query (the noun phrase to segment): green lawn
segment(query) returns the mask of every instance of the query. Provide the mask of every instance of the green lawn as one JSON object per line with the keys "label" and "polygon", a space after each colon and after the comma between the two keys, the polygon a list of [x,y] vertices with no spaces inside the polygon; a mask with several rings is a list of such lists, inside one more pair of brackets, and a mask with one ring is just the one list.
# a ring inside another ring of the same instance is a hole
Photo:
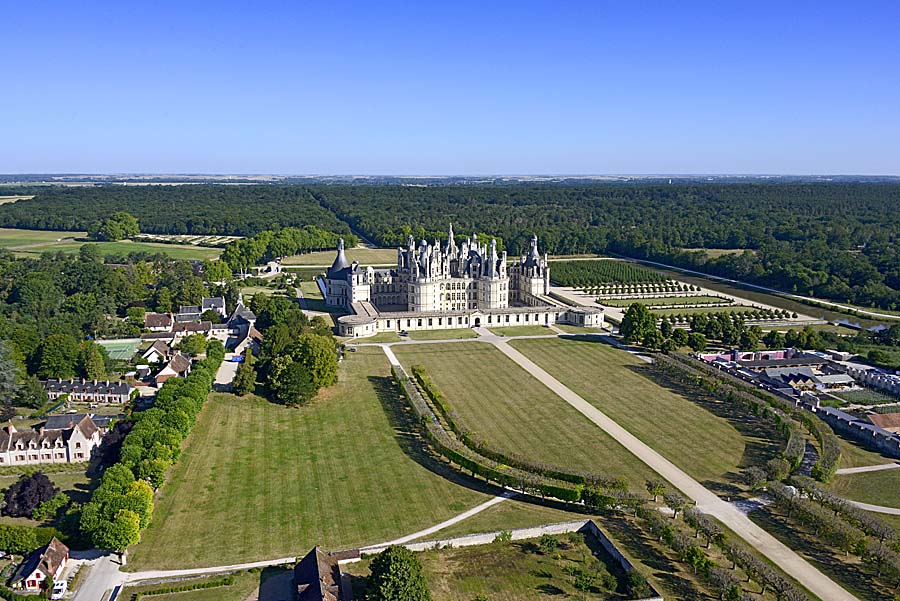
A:
{"label": "green lawn", "polygon": [[601,328],[588,327],[584,327],[567,324],[563,324],[557,323],[555,327],[567,333],[572,334],[595,334],[601,332]]}
{"label": "green lawn", "polygon": [[427,540],[453,537],[468,534],[508,530],[585,519],[596,519],[596,516],[578,513],[539,504],[531,501],[510,499],[489,508],[465,520],[423,538]]}
{"label": "green lawn", "polygon": [[838,437],[842,447],[842,453],[839,468],[847,468],[869,466],[887,463],[893,460],[891,458],[874,451],[869,450],[863,447],[859,444],[842,437]]}
{"label": "green lawn", "polygon": [[460,328],[456,329],[436,330],[424,330],[418,331],[412,330],[408,332],[410,339],[417,340],[443,340],[464,339],[475,338],[479,336],[476,331],[470,328]]}
{"label": "green lawn", "polygon": [[[574,533],[555,536],[560,546],[551,555],[540,552],[537,540],[525,540],[502,544],[490,544],[454,549],[428,550],[417,554],[422,564],[433,601],[467,601],[482,593],[486,598],[508,601],[527,601],[538,599],[620,600],[629,598],[616,590],[616,580],[624,588],[625,576],[618,564],[602,548],[592,536]],[[592,572],[602,568],[614,576],[612,590],[606,590],[598,586],[593,587],[584,595],[577,591],[568,570],[580,567]],[[369,559],[345,566],[352,575],[364,575],[368,573]],[[354,597],[359,598],[358,584],[363,584],[357,577],[354,581]]]}
{"label": "green lawn", "polygon": [[716,488],[716,483],[735,483],[738,479],[738,472],[746,466],[764,463],[778,452],[778,447],[760,436],[771,434],[761,423],[741,415],[734,415],[726,405],[702,394],[700,390],[686,390],[675,385],[663,386],[649,374],[651,367],[628,353],[597,340],[555,338],[512,341],[513,346],[642,440],[695,478]]}
{"label": "green lawn", "polygon": [[841,475],[835,475],[829,486],[834,493],[851,500],[872,504],[896,508],[900,509],[900,469],[889,469],[880,471]]}
{"label": "green lawn", "polygon": [[[363,266],[379,264],[396,264],[397,258],[397,250],[390,248],[354,248],[346,249],[345,253],[349,261],[359,261]],[[284,265],[313,266],[331,266],[336,256],[336,250],[309,253],[287,257],[282,261]]]}
{"label": "green lawn", "polygon": [[60,239],[82,237],[86,236],[86,232],[74,231],[54,231],[32,230],[5,228],[0,228],[0,247],[4,248],[8,248],[26,245],[53,243]]}
{"label": "green lawn", "polygon": [[352,344],[356,342],[361,343],[371,343],[394,342],[400,342],[405,339],[393,332],[381,332],[369,337],[357,338],[350,338],[345,341]]}
{"label": "green lawn", "polygon": [[643,489],[645,478],[652,477],[653,472],[617,442],[494,347],[484,342],[419,345],[398,345],[391,348],[407,369],[414,364],[424,365],[431,377],[467,426],[485,440],[498,448],[551,464],[627,478],[634,489]]}
{"label": "green lawn", "polygon": [[157,496],[154,519],[142,542],[133,548],[129,569],[167,569],[219,565],[304,554],[316,544],[332,550],[382,542],[437,524],[486,500],[488,496],[457,483],[456,475],[421,452],[419,440],[409,432],[410,409],[396,397],[387,360],[379,348],[361,348],[355,353],[348,353],[339,370],[339,384],[323,392],[309,407],[293,409],[275,405],[259,398],[212,394],[186,444],[185,451]]}
{"label": "green lawn", "polygon": [[507,337],[520,336],[549,335],[555,335],[554,331],[547,327],[539,325],[528,325],[524,326],[496,327],[489,327],[489,330],[493,333],[500,336],[509,336]]}

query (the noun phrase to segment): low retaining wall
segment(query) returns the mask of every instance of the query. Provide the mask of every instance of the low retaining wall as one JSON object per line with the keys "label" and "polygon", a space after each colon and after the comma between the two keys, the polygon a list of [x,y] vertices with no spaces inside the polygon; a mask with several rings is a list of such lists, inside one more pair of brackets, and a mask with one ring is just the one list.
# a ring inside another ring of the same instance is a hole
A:
{"label": "low retaining wall", "polygon": [[[543,525],[535,527],[517,529],[508,531],[512,540],[522,540],[538,538],[546,534],[555,535],[576,532],[587,533],[595,537],[602,546],[620,566],[625,573],[629,573],[635,569],[631,561],[622,554],[613,542],[593,520],[584,520]],[[503,531],[482,533],[403,544],[407,549],[418,552],[442,547],[457,548],[475,546],[493,543]],[[377,545],[359,549],[359,556],[339,561],[340,565],[356,562],[366,556],[377,554],[387,548],[389,545]],[[651,592],[651,596],[633,601],[664,601],[662,595],[648,582]]]}
{"label": "low retaining wall", "polygon": [[814,411],[820,418],[832,427],[835,431],[861,443],[866,447],[873,448],[893,458],[900,459],[900,437],[872,424],[856,418],[838,409],[827,407],[815,407]]}

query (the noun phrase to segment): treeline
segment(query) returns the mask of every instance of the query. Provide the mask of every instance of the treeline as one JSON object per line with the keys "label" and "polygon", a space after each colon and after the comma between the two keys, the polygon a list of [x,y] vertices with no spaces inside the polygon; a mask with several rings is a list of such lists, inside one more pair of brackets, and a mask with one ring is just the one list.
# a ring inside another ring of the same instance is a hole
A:
{"label": "treeline", "polygon": [[224,358],[225,352],[222,343],[213,339],[208,345],[206,359],[196,363],[187,377],[167,380],[158,393],[153,407],[133,415],[134,425],[125,437],[120,449],[118,461],[104,472],[99,486],[94,491],[89,502],[82,509],[80,520],[81,531],[97,548],[123,551],[140,540],[140,532],[149,525],[153,511],[153,487],[162,486],[167,469],[179,458],[182,443],[193,427],[207,397],[211,391],[216,371]]}
{"label": "treeline", "polygon": [[255,265],[274,259],[316,250],[331,250],[337,248],[339,238],[343,238],[346,246],[352,248],[358,244],[358,238],[352,233],[335,233],[312,226],[305,226],[301,228],[290,227],[275,231],[266,230],[251,237],[232,241],[225,248],[220,259],[225,262],[236,272],[245,272]]}
{"label": "treeline", "polygon": [[322,207],[307,187],[271,185],[235,186],[228,185],[134,186],[107,185],[92,187],[45,187],[37,189],[34,199],[0,206],[0,226],[30,229],[55,230],[87,230],[110,215],[122,211],[137,217],[141,232],[163,234],[211,234],[249,236],[265,230],[283,227],[312,225],[342,234],[351,234],[349,227],[326,208]]}
{"label": "treeline", "polygon": [[[41,188],[34,199],[0,206],[0,226],[39,229],[84,229],[119,210],[137,215],[142,231],[153,233],[191,233],[251,235],[267,230],[311,225],[339,234],[351,234],[350,226],[378,244],[389,246],[405,243],[406,235],[443,236],[450,221],[458,232],[486,232],[501,239],[512,257],[528,251],[531,234],[539,234],[541,249],[553,254],[612,253],[653,260],[782,289],[861,305],[900,308],[900,185],[883,183],[691,184],[628,184],[411,187],[407,186],[301,185],[227,186],[222,185],[58,188]],[[697,248],[739,249],[747,252],[712,257]]]}

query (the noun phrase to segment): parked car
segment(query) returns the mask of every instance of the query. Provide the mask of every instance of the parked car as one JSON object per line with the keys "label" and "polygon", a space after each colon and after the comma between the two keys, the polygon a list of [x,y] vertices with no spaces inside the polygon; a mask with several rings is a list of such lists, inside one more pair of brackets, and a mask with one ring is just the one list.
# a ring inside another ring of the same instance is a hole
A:
{"label": "parked car", "polygon": [[399,332],[399,335],[404,337],[407,336],[408,336],[408,332],[405,330],[403,330]]}
{"label": "parked car", "polygon": [[64,580],[60,580],[62,581],[55,582],[51,592],[50,600],[62,600],[68,589],[68,582]]}

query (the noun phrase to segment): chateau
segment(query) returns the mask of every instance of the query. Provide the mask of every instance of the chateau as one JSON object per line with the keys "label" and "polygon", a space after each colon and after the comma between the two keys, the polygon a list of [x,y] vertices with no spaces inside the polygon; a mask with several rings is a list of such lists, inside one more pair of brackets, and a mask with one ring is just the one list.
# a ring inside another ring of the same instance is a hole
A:
{"label": "chateau", "polygon": [[507,252],[498,252],[495,239],[484,245],[474,234],[457,245],[451,225],[446,243],[421,241],[417,245],[411,235],[405,248],[397,248],[397,267],[390,269],[376,269],[349,262],[346,256],[343,241],[339,241],[336,258],[320,283],[327,305],[342,308],[351,314],[338,318],[339,333],[343,336],[360,337],[386,331],[441,329],[482,326],[550,325],[559,321],[590,326],[603,325],[603,314],[597,309],[568,307],[550,297],[550,271],[547,256],[539,254],[537,237],[533,235],[529,253],[507,267]]}

